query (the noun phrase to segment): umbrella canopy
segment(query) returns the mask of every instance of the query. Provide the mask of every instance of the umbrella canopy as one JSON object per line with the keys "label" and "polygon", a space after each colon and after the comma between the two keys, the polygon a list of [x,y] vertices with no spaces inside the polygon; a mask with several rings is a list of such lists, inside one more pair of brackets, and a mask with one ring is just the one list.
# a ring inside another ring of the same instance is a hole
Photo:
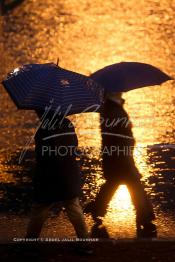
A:
{"label": "umbrella canopy", "polygon": [[117,92],[125,92],[133,89],[142,88],[140,87],[159,85],[168,80],[172,80],[174,79],[169,76],[163,72],[159,69],[149,64],[142,63],[136,62],[120,62],[122,63],[118,63],[107,66],[97,71],[90,75],[91,78],[104,87],[106,91]]}
{"label": "umbrella canopy", "polygon": [[45,110],[45,107],[51,104],[51,110],[56,110],[60,106],[60,112],[67,115],[79,113],[86,111],[86,112],[95,111],[95,104],[100,106],[103,100],[103,90],[98,84],[88,77],[68,70],[62,68],[53,63],[48,63],[46,64],[29,64],[17,69],[10,73],[7,77],[2,83],[16,105],[20,109]]}

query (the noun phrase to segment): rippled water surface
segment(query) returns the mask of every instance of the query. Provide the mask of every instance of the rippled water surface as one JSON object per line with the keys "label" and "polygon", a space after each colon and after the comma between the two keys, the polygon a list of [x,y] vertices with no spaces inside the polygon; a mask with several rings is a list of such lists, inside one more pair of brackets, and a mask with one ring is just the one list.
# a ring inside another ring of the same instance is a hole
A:
{"label": "rippled water surface", "polygon": [[[43,1],[27,0],[14,9],[0,17],[1,26],[0,45],[0,75],[1,81],[8,71],[18,66],[27,63],[55,62],[59,56],[61,66],[81,73],[88,74],[106,65],[122,61],[139,61],[153,64],[175,77],[174,69],[175,47],[174,43],[175,37],[175,0],[141,0],[119,1],[109,0],[103,1],[99,0],[91,1],[77,0]],[[137,144],[134,155],[138,167],[143,176],[146,188],[152,200],[157,217],[158,235],[162,237],[175,237],[175,230],[175,130],[175,118],[174,113],[175,105],[174,82],[169,82],[161,86],[149,87],[138,90],[131,91],[123,95],[126,101],[125,108],[129,113],[133,123],[133,130]],[[37,124],[37,119],[34,113],[29,111],[18,111],[6,93],[0,85],[1,124],[0,129],[1,134],[0,147],[0,176],[1,182],[0,194],[2,206],[1,225],[2,239],[24,234],[27,219],[25,215],[20,216],[15,214],[11,215],[5,211],[17,211],[19,206],[23,209],[28,200],[30,192],[30,169],[34,162],[32,153],[34,148],[33,141],[30,145],[23,166],[17,165],[17,160],[21,151],[34,132]],[[76,124],[76,129],[81,147],[89,147],[89,155],[82,161],[84,178],[86,176],[86,182],[84,186],[85,200],[93,199],[101,184],[103,183],[99,150],[101,141],[99,129],[99,115],[94,113],[72,116]],[[121,185],[111,200],[105,222],[111,237],[135,237],[135,212],[126,186]],[[68,220],[54,217],[48,221],[43,234],[54,236],[59,233],[63,235],[67,233]],[[85,216],[90,227],[92,222],[90,217]],[[70,226],[69,232],[70,236],[74,234]],[[19,226],[19,233],[15,228]],[[88,135],[82,132],[89,131]]]}

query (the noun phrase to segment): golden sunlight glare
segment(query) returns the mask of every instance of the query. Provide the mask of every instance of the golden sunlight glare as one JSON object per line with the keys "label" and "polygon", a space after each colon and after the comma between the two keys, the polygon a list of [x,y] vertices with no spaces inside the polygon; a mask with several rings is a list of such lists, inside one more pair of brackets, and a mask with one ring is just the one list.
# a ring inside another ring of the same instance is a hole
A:
{"label": "golden sunlight glare", "polygon": [[128,190],[126,186],[127,185],[120,185],[118,189],[112,199],[110,203],[109,208],[121,210],[121,209],[126,210],[128,210],[131,206],[132,205],[131,202],[131,198]]}

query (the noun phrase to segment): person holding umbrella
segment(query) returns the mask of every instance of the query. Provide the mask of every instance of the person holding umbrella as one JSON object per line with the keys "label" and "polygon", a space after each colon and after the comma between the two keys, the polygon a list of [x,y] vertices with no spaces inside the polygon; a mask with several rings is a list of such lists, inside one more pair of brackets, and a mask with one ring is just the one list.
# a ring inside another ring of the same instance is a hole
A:
{"label": "person holding umbrella", "polygon": [[[79,169],[77,164],[75,151],[78,143],[77,137],[72,122],[66,118],[62,118],[58,117],[54,117],[54,127],[51,128],[41,124],[35,136],[36,167],[36,171],[34,177],[34,198],[35,202],[32,210],[30,219],[27,230],[26,238],[38,238],[41,232],[44,223],[48,216],[49,211],[55,202],[60,202],[60,212],[63,206],[64,207],[71,223],[72,223],[78,238],[88,238],[89,236],[82,209],[79,202],[79,197],[81,190],[81,179]],[[81,251],[88,254],[92,252],[92,251],[88,245],[81,246],[82,250]],[[48,123],[53,121],[53,114],[49,112],[46,116]],[[37,114],[41,120],[43,115],[42,111],[37,111]]]}
{"label": "person holding umbrella", "polygon": [[152,222],[155,218],[155,217],[152,205],[140,180],[141,176],[135,164],[132,154],[135,142],[131,128],[132,126],[127,113],[123,108],[124,100],[120,95],[123,93],[107,92],[103,109],[101,113],[101,123],[102,145],[102,160],[103,174],[106,181],[101,187],[99,192],[96,196],[95,201],[89,203],[84,210],[91,213],[95,222],[100,224],[102,221],[97,217],[104,217],[107,211],[108,205],[119,185],[123,184],[127,185],[131,198],[136,210],[136,223],[138,236],[151,237],[156,237],[156,227]]}
{"label": "person holding umbrella", "polygon": [[[88,77],[62,68],[53,63],[48,63],[44,64],[29,64],[13,70],[2,83],[16,105],[20,109],[35,110],[41,122],[35,136],[36,168],[34,176],[34,197],[35,203],[33,207],[26,235],[27,238],[37,238],[40,234],[44,223],[53,204],[56,202],[60,202],[60,210],[64,207],[78,237],[85,240],[89,235],[85,221],[83,212],[79,202],[79,197],[81,189],[81,181],[80,174],[76,159],[76,149],[78,142],[74,127],[70,120],[65,116],[83,112],[90,112],[99,108],[103,100],[103,91],[98,84]],[[88,242],[84,241],[78,247],[78,251],[84,254],[91,254],[94,252]],[[23,152],[20,161],[24,157]]]}
{"label": "person holding umbrella", "polygon": [[96,225],[103,223],[99,217],[104,217],[109,203],[120,184],[126,184],[130,192],[131,198],[136,210],[136,217],[137,235],[140,237],[155,237],[157,234],[156,227],[152,222],[155,218],[155,217],[152,205],[140,180],[141,176],[135,164],[133,157],[133,150],[135,142],[132,131],[132,125],[129,119],[129,117],[123,106],[124,104],[124,99],[122,99],[122,93],[136,88],[160,84],[172,78],[154,66],[147,64],[135,62],[123,62],[114,64],[101,69],[89,76],[105,89],[105,100],[101,114],[102,153],[102,160],[103,172],[106,182],[101,187],[94,201],[87,204],[84,211],[87,213],[91,213]]}

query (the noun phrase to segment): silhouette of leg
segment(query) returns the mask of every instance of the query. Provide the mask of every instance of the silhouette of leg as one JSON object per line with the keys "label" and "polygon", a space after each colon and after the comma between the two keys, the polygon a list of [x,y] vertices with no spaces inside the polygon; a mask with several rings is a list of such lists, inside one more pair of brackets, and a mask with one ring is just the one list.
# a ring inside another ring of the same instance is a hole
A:
{"label": "silhouette of leg", "polygon": [[127,181],[128,190],[129,190],[132,200],[136,210],[136,220],[137,236],[147,238],[152,237],[156,237],[157,235],[157,231],[156,227],[152,222],[155,218],[155,217],[152,205],[140,180],[141,179],[137,179],[135,180]]}
{"label": "silhouette of leg", "polygon": [[119,185],[115,180],[106,180],[106,182],[101,186],[100,190],[95,199],[94,206],[94,212],[93,212],[95,217],[101,216],[103,217],[106,213],[108,205],[113,196],[117,189]]}
{"label": "silhouette of leg", "polygon": [[153,212],[153,207],[141,182],[139,178],[131,180],[133,179],[128,180],[126,184],[130,193],[132,201],[135,207],[136,211],[136,217],[137,223],[143,224],[148,223],[154,219],[155,219],[154,210]]}
{"label": "silhouette of leg", "polygon": [[88,230],[86,225],[84,216],[82,208],[80,205],[78,197],[70,200],[64,201],[64,206],[66,210],[68,216],[75,230],[78,237],[81,238],[88,238],[89,236]]}
{"label": "silhouette of leg", "polygon": [[[70,221],[72,224],[76,232],[78,238],[89,238],[90,236],[86,225],[84,216],[82,208],[79,202],[79,200],[77,196],[76,198],[69,200],[63,202],[65,203],[63,203]],[[82,255],[91,255],[94,253],[94,249],[91,243],[87,241],[83,241],[75,243],[75,251]]]}
{"label": "silhouette of leg", "polygon": [[32,211],[30,219],[27,230],[26,238],[38,238],[41,232],[42,228],[42,227],[44,223],[47,218],[49,209],[52,207],[52,204],[35,204],[32,209]]}

